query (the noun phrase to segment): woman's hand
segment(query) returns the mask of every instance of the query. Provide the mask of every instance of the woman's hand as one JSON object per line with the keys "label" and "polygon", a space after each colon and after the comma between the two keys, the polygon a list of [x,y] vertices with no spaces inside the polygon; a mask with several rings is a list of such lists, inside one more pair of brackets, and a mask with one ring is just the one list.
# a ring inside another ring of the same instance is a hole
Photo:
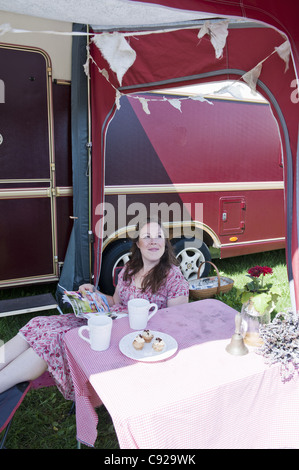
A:
{"label": "woman's hand", "polygon": [[84,296],[86,293],[86,291],[90,292],[94,292],[96,290],[94,286],[92,284],[86,283],[87,284],[83,284],[79,286],[79,292]]}
{"label": "woman's hand", "polygon": [[[83,297],[87,297],[89,292],[95,292],[98,304],[102,306],[104,310],[104,311],[108,311],[108,308],[106,304],[103,300],[100,295],[96,295],[101,293],[100,292],[100,291],[95,288],[92,284],[87,283],[80,286],[79,287],[79,291]],[[114,302],[112,297],[106,295],[107,303],[108,301],[109,306],[113,306]]]}

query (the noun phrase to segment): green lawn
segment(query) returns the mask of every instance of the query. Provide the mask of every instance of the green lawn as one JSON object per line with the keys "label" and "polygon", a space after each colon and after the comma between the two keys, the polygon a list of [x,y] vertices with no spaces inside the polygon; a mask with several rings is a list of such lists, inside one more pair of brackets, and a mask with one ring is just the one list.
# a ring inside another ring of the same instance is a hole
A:
{"label": "green lawn", "polygon": [[[6,442],[6,447],[13,449],[76,449],[76,429],[75,414],[69,414],[72,403],[65,400],[58,390],[54,387],[35,390],[30,390],[20,408],[15,415],[9,435]],[[284,250],[261,253],[223,260],[214,260],[221,275],[233,278],[236,287],[242,287],[248,279],[246,276],[248,268],[257,265],[268,266],[273,269],[273,274],[266,279],[280,286],[283,294],[274,313],[287,309],[291,307]],[[95,447],[101,449],[118,449],[118,443],[111,419],[105,408],[101,407],[98,411],[99,416],[98,437]],[[17,333],[20,327],[24,325],[35,314],[27,314],[17,316],[0,318],[0,339],[6,341]],[[33,295],[48,292],[55,292],[56,287],[52,285],[34,286],[3,290],[0,291],[0,299],[11,297],[19,297],[25,295]],[[216,297],[239,311],[241,310],[241,303],[235,299],[235,287],[228,293]],[[57,314],[57,310],[45,314]],[[211,271],[210,275],[215,275],[215,272]]]}

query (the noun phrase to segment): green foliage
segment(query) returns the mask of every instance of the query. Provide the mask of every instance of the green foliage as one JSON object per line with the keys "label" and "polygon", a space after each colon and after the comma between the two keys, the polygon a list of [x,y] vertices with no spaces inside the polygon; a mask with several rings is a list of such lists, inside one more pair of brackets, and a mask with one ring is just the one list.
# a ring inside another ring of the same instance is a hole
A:
{"label": "green foliage", "polygon": [[[243,300],[237,292],[244,291],[244,286],[246,279],[248,267],[260,264],[263,265],[271,266],[273,270],[271,277],[271,289],[274,296],[275,308],[271,315],[273,316],[280,311],[284,311],[291,308],[291,304],[289,287],[287,273],[285,254],[284,250],[277,250],[256,254],[219,260],[214,261],[221,275],[234,279],[234,288],[229,292],[215,297],[221,300],[233,308],[240,312],[242,307]],[[216,273],[211,272],[211,276]]]}

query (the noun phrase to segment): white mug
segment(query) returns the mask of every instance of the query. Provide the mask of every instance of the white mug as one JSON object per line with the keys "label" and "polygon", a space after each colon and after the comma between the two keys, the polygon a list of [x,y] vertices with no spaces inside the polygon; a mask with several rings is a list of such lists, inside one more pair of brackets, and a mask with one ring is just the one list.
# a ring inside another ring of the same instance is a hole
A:
{"label": "white mug", "polygon": [[[157,304],[148,302],[148,300],[135,298],[128,301],[128,305],[129,323],[131,329],[138,330],[145,329],[147,325],[148,320],[153,317],[153,315],[157,312],[158,308]],[[149,315],[149,310],[154,306],[154,310]]]}
{"label": "white mug", "polygon": [[[83,326],[79,328],[78,333],[81,338],[91,344],[91,349],[97,351],[101,351],[105,350],[109,348],[110,344],[112,325],[112,318],[105,315],[94,315],[88,319],[88,324]],[[89,333],[89,337],[84,336],[82,332],[87,329]]]}

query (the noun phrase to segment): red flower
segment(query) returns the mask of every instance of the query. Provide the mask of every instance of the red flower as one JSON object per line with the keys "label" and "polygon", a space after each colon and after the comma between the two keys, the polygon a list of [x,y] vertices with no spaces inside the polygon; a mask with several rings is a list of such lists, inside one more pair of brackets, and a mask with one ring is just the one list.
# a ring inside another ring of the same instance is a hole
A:
{"label": "red flower", "polygon": [[260,266],[257,266],[253,267],[249,269],[248,270],[248,274],[253,277],[258,277],[262,274],[263,270],[262,272],[262,267]]}
{"label": "red flower", "polygon": [[265,266],[257,266],[253,267],[248,270],[248,274],[253,277],[259,277],[262,273],[264,277],[267,274],[271,274],[273,273],[272,268]]}
{"label": "red flower", "polygon": [[273,272],[272,268],[265,266],[263,267],[262,268],[262,273],[265,277],[266,274],[272,274]]}

